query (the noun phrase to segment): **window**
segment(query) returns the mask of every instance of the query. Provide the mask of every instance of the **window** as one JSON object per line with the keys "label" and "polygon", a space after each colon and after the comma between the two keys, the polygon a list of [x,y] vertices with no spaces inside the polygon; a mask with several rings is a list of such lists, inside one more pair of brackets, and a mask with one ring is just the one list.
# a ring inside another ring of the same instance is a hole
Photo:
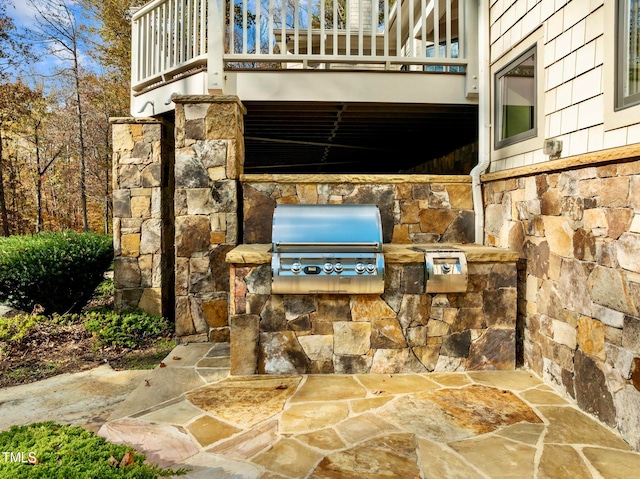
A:
{"label": "window", "polygon": [[[424,71],[431,72],[450,72],[465,73],[465,66],[445,66],[429,65],[423,67]],[[459,41],[457,38],[450,41],[450,58],[459,58]],[[447,45],[445,40],[438,45],[438,58],[446,58],[446,49]],[[435,45],[431,45],[426,48],[426,58],[435,58]]]}
{"label": "window", "polygon": [[618,7],[617,18],[618,26],[617,30],[616,47],[617,62],[616,71],[616,107],[619,109],[640,103],[640,0],[620,0],[616,3]]}
{"label": "window", "polygon": [[501,148],[536,136],[537,132],[536,112],[537,108],[536,102],[537,98],[536,65],[536,48],[535,46],[498,71],[495,77],[495,88],[496,106],[495,117],[496,121],[495,136],[495,149]]}

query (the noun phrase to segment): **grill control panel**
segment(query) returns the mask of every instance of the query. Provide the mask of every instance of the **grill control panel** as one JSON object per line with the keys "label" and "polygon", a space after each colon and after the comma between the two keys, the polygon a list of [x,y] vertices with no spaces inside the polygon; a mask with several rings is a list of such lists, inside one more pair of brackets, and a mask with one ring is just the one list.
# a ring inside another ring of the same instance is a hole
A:
{"label": "grill control panel", "polygon": [[289,271],[295,275],[316,275],[320,274],[331,275],[331,274],[344,275],[354,274],[361,275],[373,275],[377,274],[378,269],[373,259],[349,259],[345,261],[341,259],[335,259],[335,261],[327,261],[323,264],[317,263],[311,258],[297,258],[291,261],[281,257],[280,266],[280,271],[285,272]]}
{"label": "grill control panel", "polygon": [[384,256],[380,253],[352,252],[317,252],[305,251],[276,253],[272,254],[272,292],[276,294],[342,293],[347,294],[378,294],[384,291]]}

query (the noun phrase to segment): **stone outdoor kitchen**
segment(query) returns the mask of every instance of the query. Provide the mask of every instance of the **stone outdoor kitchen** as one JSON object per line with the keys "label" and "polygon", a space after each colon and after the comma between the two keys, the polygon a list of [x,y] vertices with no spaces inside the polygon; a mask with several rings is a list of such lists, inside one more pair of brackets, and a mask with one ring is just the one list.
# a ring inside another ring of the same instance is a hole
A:
{"label": "stone outdoor kitchen", "polygon": [[[115,168],[117,187],[114,193],[116,218],[116,303],[121,308],[138,305],[161,315],[172,310],[162,289],[175,268],[175,309],[176,335],[183,341],[231,341],[231,374],[352,373],[391,373],[493,369],[514,369],[516,364],[517,252],[473,244],[474,217],[469,176],[385,175],[242,175],[242,105],[231,97],[216,101],[206,98],[176,99],[176,152],[165,151],[165,168],[161,168],[163,150],[162,133],[171,133],[163,122],[142,120],[131,124],[114,123],[114,140],[118,162]],[[375,204],[381,214],[386,268],[383,294],[271,294],[271,224],[276,204]],[[462,293],[425,293],[425,253],[410,247],[434,243],[462,248],[468,261],[468,289]],[[170,257],[168,245],[175,240],[175,258]]]}

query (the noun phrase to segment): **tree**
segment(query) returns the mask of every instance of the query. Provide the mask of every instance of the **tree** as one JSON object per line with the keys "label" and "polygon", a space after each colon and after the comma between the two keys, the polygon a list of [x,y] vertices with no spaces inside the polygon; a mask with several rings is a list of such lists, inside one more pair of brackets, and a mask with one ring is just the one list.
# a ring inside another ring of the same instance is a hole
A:
{"label": "tree", "polygon": [[0,3],[0,81],[7,81],[7,76],[10,71],[18,68],[33,58],[29,45],[19,40],[13,19],[6,14],[6,6],[11,5],[10,0],[3,0]]}
{"label": "tree", "polygon": [[80,161],[80,183],[81,203],[83,222],[83,231],[88,231],[86,184],[86,149],[84,136],[83,113],[80,95],[80,47],[83,40],[80,33],[79,23],[74,13],[69,6],[57,0],[26,0],[35,10],[34,26],[30,30],[30,37],[49,48],[50,54],[71,65],[68,70],[73,78],[77,117],[77,132],[78,150]]}
{"label": "tree", "polygon": [[[29,115],[32,109],[33,103],[40,95],[20,81],[14,83],[0,83],[0,218],[2,222],[2,236],[8,236],[12,233],[11,223],[9,219],[9,210],[6,199],[4,168],[15,179],[16,168],[12,168],[12,161],[5,152],[5,144],[9,138],[15,131],[15,129],[20,120]],[[16,187],[15,184],[12,186],[14,203]]]}
{"label": "tree", "polygon": [[0,211],[0,218],[2,221],[2,234],[8,237],[10,229],[5,194],[3,171],[3,149],[2,129],[5,122],[10,120],[9,115],[9,109],[5,108],[9,106],[10,97],[5,96],[8,91],[4,88],[8,78],[9,72],[17,68],[32,58],[28,44],[19,41],[16,32],[16,28],[13,19],[6,14],[6,7],[11,3],[7,0],[3,3],[0,3],[0,86],[4,87],[0,95]]}
{"label": "tree", "polygon": [[111,81],[111,76],[87,75],[83,78],[83,88],[86,101],[86,123],[91,146],[90,165],[88,169],[88,187],[89,197],[94,199],[96,203],[102,205],[105,234],[108,234],[110,222],[110,201],[111,193],[110,178],[112,145],[109,118],[116,116],[124,116],[128,110],[129,91],[123,89],[122,83]]}
{"label": "tree", "polygon": [[[51,141],[47,134],[53,130],[50,125],[52,113],[48,106],[48,101],[42,96],[40,96],[32,103],[31,114],[27,120],[25,135],[26,140],[35,157],[35,168],[34,172],[36,189],[35,194],[36,199],[35,224],[35,231],[39,232],[43,230],[43,184],[45,176],[56,160],[61,157],[64,150],[64,143]],[[41,89],[37,92],[41,95],[42,91]]]}
{"label": "tree", "polygon": [[[324,27],[330,29],[334,27],[334,22],[337,29],[346,29],[347,25],[347,0],[335,0],[335,13],[334,10],[334,0],[320,0],[324,2],[324,19],[321,23],[320,6],[311,7],[312,28],[320,28],[321,24],[324,23]],[[385,19],[384,2],[377,0],[371,0],[373,9],[378,11],[378,26],[382,25]],[[371,18],[363,18],[364,25],[371,26]],[[390,11],[396,0],[388,0],[388,7]],[[366,0],[360,4],[364,7]],[[334,13],[336,14],[334,20]]]}
{"label": "tree", "polygon": [[78,0],[78,4],[97,22],[97,26],[94,24],[84,27],[94,37],[99,35],[100,41],[90,42],[93,57],[97,59],[103,67],[118,76],[119,81],[129,82],[131,73],[131,13],[135,8],[145,4],[148,0]]}

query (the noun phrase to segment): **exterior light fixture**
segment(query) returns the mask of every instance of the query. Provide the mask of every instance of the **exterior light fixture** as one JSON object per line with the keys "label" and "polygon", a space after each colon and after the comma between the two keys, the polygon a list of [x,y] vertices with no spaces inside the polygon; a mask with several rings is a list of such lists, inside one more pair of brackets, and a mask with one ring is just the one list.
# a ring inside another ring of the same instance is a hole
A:
{"label": "exterior light fixture", "polygon": [[562,140],[554,139],[548,139],[544,141],[543,150],[544,154],[549,156],[549,159],[558,159],[562,151]]}

